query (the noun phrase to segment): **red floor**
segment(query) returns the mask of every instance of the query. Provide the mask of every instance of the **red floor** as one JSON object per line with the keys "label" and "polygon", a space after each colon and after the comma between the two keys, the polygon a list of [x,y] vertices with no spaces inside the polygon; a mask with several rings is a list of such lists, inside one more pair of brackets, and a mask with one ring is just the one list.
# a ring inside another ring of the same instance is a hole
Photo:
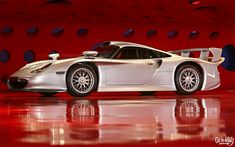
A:
{"label": "red floor", "polygon": [[[153,96],[140,96],[135,93],[121,93],[116,96],[113,96],[117,94],[97,94],[84,100],[74,99],[65,94],[60,94],[55,97],[40,97],[39,95],[31,93],[20,93],[0,92],[0,147],[28,146],[75,145],[108,146],[147,146],[154,146],[158,145],[163,146],[219,146],[218,139],[224,138],[231,139],[235,136],[235,91],[212,91],[210,92],[203,92],[190,96],[178,96],[173,93],[160,92]],[[232,140],[228,140],[228,145],[232,145]]]}

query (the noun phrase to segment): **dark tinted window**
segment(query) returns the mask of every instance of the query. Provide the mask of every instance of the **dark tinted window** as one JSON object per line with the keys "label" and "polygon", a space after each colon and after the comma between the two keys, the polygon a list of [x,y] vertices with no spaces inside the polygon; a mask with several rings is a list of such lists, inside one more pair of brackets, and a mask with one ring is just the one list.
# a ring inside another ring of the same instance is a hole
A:
{"label": "dark tinted window", "polygon": [[144,59],[159,58],[170,57],[170,55],[160,52],[148,49],[140,48],[138,48],[138,55],[139,59]]}
{"label": "dark tinted window", "polygon": [[147,52],[150,52],[146,49],[140,49],[139,47],[138,52],[139,59],[147,59],[151,58],[149,57],[149,53]]}
{"label": "dark tinted window", "polygon": [[98,53],[97,57],[98,55],[98,57],[109,58],[119,49],[119,47],[114,45],[108,45],[106,46],[99,46],[95,48],[95,51],[99,52]]}
{"label": "dark tinted window", "polygon": [[170,55],[160,52],[152,50],[149,50],[148,54],[149,58],[161,58],[170,57]]}
{"label": "dark tinted window", "polygon": [[118,59],[144,59],[161,58],[170,57],[170,55],[164,53],[149,49],[137,47],[125,47],[123,48],[122,48],[120,52],[117,54],[115,58]]}
{"label": "dark tinted window", "polygon": [[123,48],[122,48],[120,52],[117,54],[116,59],[138,59],[137,54],[137,48],[133,47],[125,47]]}

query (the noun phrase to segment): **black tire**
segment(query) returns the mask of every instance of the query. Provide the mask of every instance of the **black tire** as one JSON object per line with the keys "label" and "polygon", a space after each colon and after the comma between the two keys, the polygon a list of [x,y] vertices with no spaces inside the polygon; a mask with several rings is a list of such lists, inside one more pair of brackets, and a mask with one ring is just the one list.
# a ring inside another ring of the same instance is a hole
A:
{"label": "black tire", "polygon": [[203,82],[203,74],[201,73],[200,72],[198,68],[193,65],[189,64],[185,64],[181,66],[177,69],[177,70],[175,74],[175,84],[177,91],[178,94],[185,95],[189,95],[194,93],[199,90],[201,90]]}
{"label": "black tire", "polygon": [[59,92],[39,92],[42,96],[47,97],[51,97],[57,94]]}
{"label": "black tire", "polygon": [[66,78],[67,90],[70,95],[76,97],[83,97],[87,96],[96,90],[98,81],[97,78],[97,76],[95,72],[92,67],[86,64],[78,64],[73,66],[68,70]]}
{"label": "black tire", "polygon": [[139,92],[141,96],[151,96],[155,95],[156,92],[154,91],[142,91],[140,92]]}

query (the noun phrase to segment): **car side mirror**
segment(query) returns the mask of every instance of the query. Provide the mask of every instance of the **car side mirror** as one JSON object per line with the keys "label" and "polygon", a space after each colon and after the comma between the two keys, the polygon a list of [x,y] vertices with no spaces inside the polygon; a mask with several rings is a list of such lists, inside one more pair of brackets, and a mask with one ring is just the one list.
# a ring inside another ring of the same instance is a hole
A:
{"label": "car side mirror", "polygon": [[96,51],[85,51],[81,54],[87,58],[94,57],[98,55],[98,52]]}
{"label": "car side mirror", "polygon": [[53,58],[51,59],[56,60],[60,57],[60,54],[58,53],[51,53],[53,54],[49,54],[49,58]]}

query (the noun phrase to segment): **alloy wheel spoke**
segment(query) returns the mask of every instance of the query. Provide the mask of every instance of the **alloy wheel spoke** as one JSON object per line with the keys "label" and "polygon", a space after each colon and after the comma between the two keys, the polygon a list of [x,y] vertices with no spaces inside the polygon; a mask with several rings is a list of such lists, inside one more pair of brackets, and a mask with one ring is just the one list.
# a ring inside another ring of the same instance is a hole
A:
{"label": "alloy wheel spoke", "polygon": [[94,83],[94,77],[92,73],[87,69],[85,68],[81,68],[74,72],[74,74],[72,76],[71,81],[74,88],[75,89],[80,93],[85,93],[89,91],[93,87]]}
{"label": "alloy wheel spoke", "polygon": [[183,86],[181,87],[187,91],[191,91],[195,90],[198,86],[199,82],[199,76],[197,72],[194,69],[188,68],[184,70],[183,70],[180,75],[180,81],[179,81],[181,86]]}

